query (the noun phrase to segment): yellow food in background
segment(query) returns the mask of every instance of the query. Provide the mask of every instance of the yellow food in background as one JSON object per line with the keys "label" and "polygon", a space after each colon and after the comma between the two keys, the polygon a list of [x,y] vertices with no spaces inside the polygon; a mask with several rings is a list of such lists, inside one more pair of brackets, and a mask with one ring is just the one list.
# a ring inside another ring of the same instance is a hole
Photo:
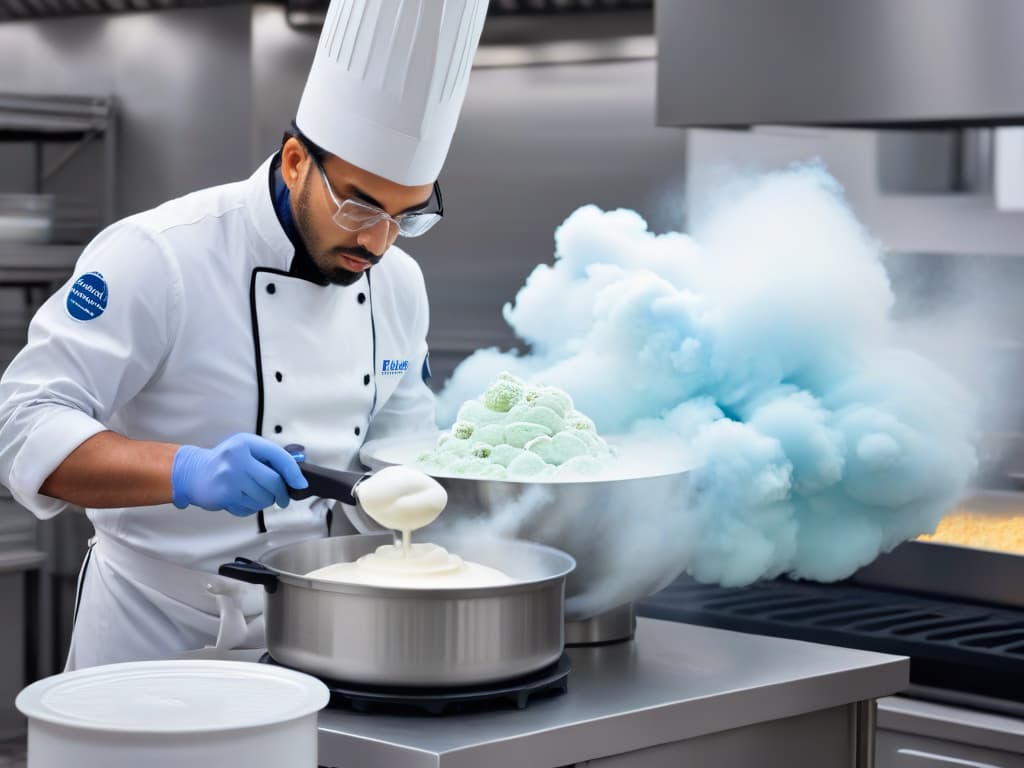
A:
{"label": "yellow food in background", "polygon": [[1024,554],[1024,514],[999,515],[981,514],[968,511],[955,511],[941,520],[934,534],[918,536],[918,540],[965,546],[974,548],[987,549],[1017,554]]}

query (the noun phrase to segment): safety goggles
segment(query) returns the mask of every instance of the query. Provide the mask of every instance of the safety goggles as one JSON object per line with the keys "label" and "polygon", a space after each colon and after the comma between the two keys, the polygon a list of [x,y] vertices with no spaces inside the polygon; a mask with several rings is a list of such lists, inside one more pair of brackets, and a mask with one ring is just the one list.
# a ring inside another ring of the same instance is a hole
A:
{"label": "safety goggles", "polygon": [[327,192],[336,209],[331,218],[338,227],[350,232],[358,232],[375,227],[381,222],[387,222],[389,242],[399,235],[406,237],[418,237],[424,234],[443,218],[443,202],[439,184],[434,181],[432,199],[436,199],[436,210],[408,212],[393,217],[381,208],[362,201],[350,198],[339,198],[332,187],[320,160],[312,152],[310,155],[318,169]]}

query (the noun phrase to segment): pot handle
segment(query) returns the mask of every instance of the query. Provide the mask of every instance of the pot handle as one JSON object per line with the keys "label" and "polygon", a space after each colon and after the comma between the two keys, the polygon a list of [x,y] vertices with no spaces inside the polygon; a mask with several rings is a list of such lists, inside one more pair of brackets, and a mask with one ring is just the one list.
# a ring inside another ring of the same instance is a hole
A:
{"label": "pot handle", "polygon": [[306,462],[304,445],[290,444],[284,447],[296,460],[303,475],[308,480],[308,487],[303,489],[287,488],[291,499],[299,500],[311,497],[331,499],[355,506],[357,502],[353,492],[354,487],[369,474],[363,473],[331,469]]}
{"label": "pot handle", "polygon": [[233,563],[222,564],[218,570],[219,575],[252,584],[257,584],[263,586],[267,593],[273,594],[277,589],[279,581],[276,573],[262,564],[243,557],[237,557]]}

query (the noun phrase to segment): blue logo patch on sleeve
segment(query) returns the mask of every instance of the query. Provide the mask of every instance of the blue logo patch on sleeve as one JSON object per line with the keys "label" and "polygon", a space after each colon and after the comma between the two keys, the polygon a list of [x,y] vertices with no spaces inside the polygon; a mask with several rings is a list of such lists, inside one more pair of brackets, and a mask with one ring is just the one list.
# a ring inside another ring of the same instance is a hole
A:
{"label": "blue logo patch on sleeve", "polygon": [[87,321],[92,320],[102,315],[107,306],[108,298],[108,287],[101,273],[97,272],[89,272],[78,278],[69,291],[66,302],[66,309],[71,318],[80,321]]}

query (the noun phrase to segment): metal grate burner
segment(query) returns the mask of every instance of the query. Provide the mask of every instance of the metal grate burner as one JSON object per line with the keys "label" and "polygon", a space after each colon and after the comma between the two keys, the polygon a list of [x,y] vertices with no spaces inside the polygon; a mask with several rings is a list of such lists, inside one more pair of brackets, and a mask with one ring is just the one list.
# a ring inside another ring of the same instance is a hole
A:
{"label": "metal grate burner", "polygon": [[[427,689],[411,687],[377,687],[360,685],[321,678],[330,691],[331,697],[329,706],[350,709],[363,713],[379,713],[417,715],[434,715],[457,714],[504,708],[524,709],[534,698],[564,694],[567,690],[568,676],[572,666],[568,656],[564,652],[559,660],[546,668],[522,677],[485,685],[440,689]],[[261,663],[278,664],[268,653],[260,659]]]}
{"label": "metal grate burner", "polygon": [[902,655],[911,656],[911,681],[913,685],[958,691],[1024,703],[1024,689],[1018,681],[1024,680],[1024,611],[851,585],[795,582],[783,579],[742,588],[728,588],[698,584],[685,577],[637,605],[640,616]]}

